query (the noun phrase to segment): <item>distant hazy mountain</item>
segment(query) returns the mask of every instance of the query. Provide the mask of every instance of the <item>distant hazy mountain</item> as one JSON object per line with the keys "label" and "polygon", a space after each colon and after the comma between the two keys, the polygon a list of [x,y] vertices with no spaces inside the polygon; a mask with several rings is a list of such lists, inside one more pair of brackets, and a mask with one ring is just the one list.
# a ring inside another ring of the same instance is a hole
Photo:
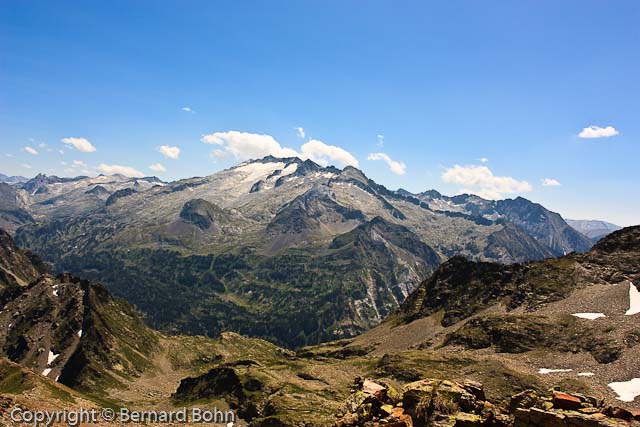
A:
{"label": "distant hazy mountain", "polygon": [[27,181],[30,179],[20,176],[8,176],[1,173],[0,174],[0,183],[14,184],[18,183],[22,183]]}
{"label": "distant hazy mountain", "polygon": [[598,220],[578,220],[566,219],[567,223],[576,230],[590,238],[595,242],[601,239],[607,235],[622,228],[614,224]]}
{"label": "distant hazy mountain", "polygon": [[323,167],[309,160],[267,157],[260,160],[248,161],[210,176],[190,178],[166,184],[155,178],[130,179],[120,176],[83,177],[63,179],[41,175],[17,187],[15,197],[36,223],[21,226],[15,233],[21,245],[43,254],[59,268],[105,283],[114,294],[125,298],[146,313],[149,323],[164,330],[212,335],[222,330],[232,330],[295,346],[353,335],[376,324],[400,305],[409,293],[443,261],[458,254],[472,260],[508,263],[536,260],[591,248],[590,240],[567,225],[559,215],[525,199],[490,201],[471,195],[445,197],[434,191],[418,194],[389,190],[369,179],[357,168]]}

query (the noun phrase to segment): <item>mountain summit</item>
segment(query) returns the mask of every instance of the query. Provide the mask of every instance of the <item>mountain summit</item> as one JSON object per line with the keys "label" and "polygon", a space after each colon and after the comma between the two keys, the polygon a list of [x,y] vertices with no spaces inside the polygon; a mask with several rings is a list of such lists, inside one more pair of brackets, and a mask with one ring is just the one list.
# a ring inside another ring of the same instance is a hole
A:
{"label": "mountain summit", "polygon": [[490,201],[469,195],[447,197],[433,191],[418,194],[389,190],[353,167],[324,167],[310,160],[268,157],[247,161],[212,175],[165,183],[153,178],[130,179],[119,176],[80,177],[61,180],[39,175],[31,181],[10,187],[25,214],[34,219],[22,222],[14,235],[22,246],[44,254],[60,269],[103,282],[110,290],[145,312],[151,325],[167,331],[214,335],[225,329],[267,338],[290,347],[354,335],[376,324],[401,304],[408,294],[443,261],[455,255],[478,261],[495,261],[504,264],[534,260],[590,249],[591,241],[567,225],[559,215],[525,199]]}

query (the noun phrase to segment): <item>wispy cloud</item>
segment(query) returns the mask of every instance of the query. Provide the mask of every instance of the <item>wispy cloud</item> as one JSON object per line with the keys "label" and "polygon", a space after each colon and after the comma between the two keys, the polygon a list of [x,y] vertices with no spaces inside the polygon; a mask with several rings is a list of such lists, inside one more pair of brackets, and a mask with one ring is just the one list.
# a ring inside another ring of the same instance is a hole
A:
{"label": "wispy cloud", "polygon": [[404,175],[406,172],[406,164],[403,162],[395,161],[389,157],[386,153],[370,153],[367,158],[369,160],[381,160],[385,162],[393,173],[399,175]]}
{"label": "wispy cloud", "polygon": [[375,137],[377,138],[377,142],[376,146],[379,148],[383,148],[385,142],[384,135],[380,134],[379,134]]}
{"label": "wispy cloud", "polygon": [[22,166],[22,167],[26,169],[30,169],[33,167],[29,164],[24,163],[20,165]]}
{"label": "wispy cloud", "polygon": [[73,160],[73,166],[76,167],[86,167],[87,165],[84,161],[78,160]]}
{"label": "wispy cloud", "polygon": [[310,159],[319,164],[325,166],[332,164],[343,167],[349,165],[357,167],[359,162],[352,154],[340,147],[327,144],[322,141],[313,139],[302,145],[298,151],[292,148],[284,147],[271,135],[250,133],[237,131],[230,131],[226,132],[217,132],[201,136],[201,142],[221,146],[212,153],[213,158],[222,158],[225,152],[239,160],[256,159],[271,155],[275,157],[298,157],[302,159]]}
{"label": "wispy cloud", "polygon": [[156,163],[149,166],[149,169],[153,171],[163,173],[161,172],[166,172],[166,170],[167,170],[165,166],[159,163]]}
{"label": "wispy cloud", "polygon": [[158,151],[162,154],[167,158],[176,159],[178,159],[181,151],[179,147],[177,146],[173,146],[163,145],[158,148]]}
{"label": "wispy cloud", "polygon": [[482,158],[478,159],[481,163],[488,163],[489,161],[489,159],[485,157],[480,157]]}
{"label": "wispy cloud", "polygon": [[29,146],[26,146],[22,149],[26,152],[32,155],[38,155],[38,151],[35,149]]}
{"label": "wispy cloud", "polygon": [[99,165],[98,170],[102,173],[109,175],[115,174],[119,174],[130,177],[144,177],[144,174],[132,167],[119,165],[109,165],[103,163]]}
{"label": "wispy cloud", "polygon": [[464,166],[457,165],[446,169],[442,176],[443,182],[458,184],[465,187],[460,192],[469,193],[474,193],[481,197],[489,199],[502,199],[504,194],[522,193],[532,191],[532,187],[527,181],[521,181],[511,177],[505,176],[496,176],[487,166],[479,165],[468,165]]}
{"label": "wispy cloud", "polygon": [[303,127],[297,127],[293,129],[297,130],[296,131],[296,135],[300,138],[303,139],[306,137],[305,130]]}
{"label": "wispy cloud", "polygon": [[561,186],[561,184],[558,180],[551,178],[545,178],[541,180],[542,185],[545,186]]}
{"label": "wispy cloud", "polygon": [[619,131],[612,126],[601,127],[593,125],[582,129],[582,130],[578,135],[578,137],[587,139],[604,138],[618,135]]}
{"label": "wispy cloud", "polygon": [[95,152],[96,150],[95,146],[91,142],[85,138],[67,137],[61,139],[61,142],[82,152]]}
{"label": "wispy cloud", "polygon": [[182,111],[191,113],[195,114],[195,111],[190,107],[186,106],[181,108]]}

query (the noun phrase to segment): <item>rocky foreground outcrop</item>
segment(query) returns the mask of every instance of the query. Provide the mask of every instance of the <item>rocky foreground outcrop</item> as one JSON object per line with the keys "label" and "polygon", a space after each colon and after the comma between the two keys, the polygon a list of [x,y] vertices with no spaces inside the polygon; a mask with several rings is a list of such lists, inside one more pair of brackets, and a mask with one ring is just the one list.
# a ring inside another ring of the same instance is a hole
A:
{"label": "rocky foreground outcrop", "polygon": [[612,406],[605,406],[603,402],[595,398],[578,394],[570,394],[551,389],[547,395],[541,395],[533,390],[527,390],[512,396],[509,400],[499,404],[494,404],[486,399],[483,385],[474,381],[455,382],[446,380],[426,379],[406,384],[399,392],[391,386],[357,378],[352,392],[333,427],[479,427],[484,426],[507,427],[619,427],[640,426],[640,410],[635,412]]}

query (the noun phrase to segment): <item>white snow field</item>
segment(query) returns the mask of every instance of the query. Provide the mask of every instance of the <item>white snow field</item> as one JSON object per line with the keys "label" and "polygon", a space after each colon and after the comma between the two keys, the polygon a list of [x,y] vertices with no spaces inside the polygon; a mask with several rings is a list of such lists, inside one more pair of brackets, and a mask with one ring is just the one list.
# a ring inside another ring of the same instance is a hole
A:
{"label": "white snow field", "polygon": [[640,378],[635,378],[625,382],[613,382],[607,385],[618,395],[617,399],[626,402],[631,402],[636,398],[634,397],[640,396]]}
{"label": "white snow field", "polygon": [[629,293],[630,302],[630,306],[629,310],[624,314],[628,315],[634,315],[640,313],[640,291],[638,291],[637,287],[630,282]]}

